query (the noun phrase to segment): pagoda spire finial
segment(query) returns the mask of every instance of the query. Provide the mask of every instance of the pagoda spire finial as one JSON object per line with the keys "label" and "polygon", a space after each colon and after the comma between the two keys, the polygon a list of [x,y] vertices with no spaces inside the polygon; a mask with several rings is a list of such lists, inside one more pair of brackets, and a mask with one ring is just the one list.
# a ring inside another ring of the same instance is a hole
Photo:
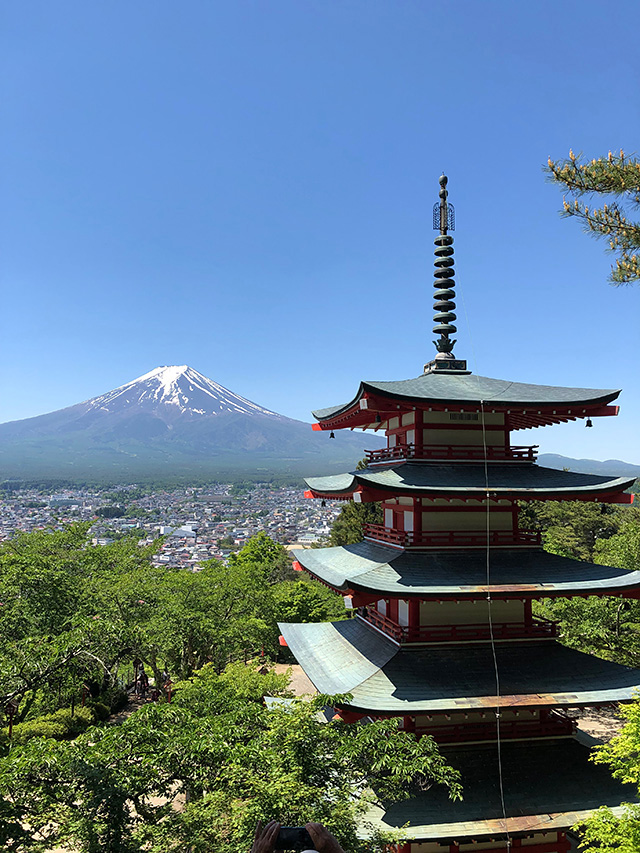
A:
{"label": "pagoda spire finial", "polygon": [[439,197],[440,201],[433,206],[433,227],[441,233],[435,239],[435,264],[434,323],[433,332],[440,335],[434,344],[438,352],[435,360],[424,366],[425,373],[440,370],[466,371],[466,362],[455,359],[453,351],[456,341],[451,339],[450,335],[455,334],[457,330],[452,321],[456,321],[455,306],[453,244],[453,239],[447,232],[455,230],[455,209],[448,201],[447,176],[443,173],[439,180],[440,186]]}

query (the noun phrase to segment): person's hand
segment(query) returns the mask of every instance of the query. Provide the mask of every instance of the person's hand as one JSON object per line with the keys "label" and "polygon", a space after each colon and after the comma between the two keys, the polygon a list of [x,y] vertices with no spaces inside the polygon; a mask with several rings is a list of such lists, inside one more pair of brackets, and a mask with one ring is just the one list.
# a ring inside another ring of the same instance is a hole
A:
{"label": "person's hand", "polygon": [[345,853],[334,836],[322,825],[318,823],[307,823],[306,828],[314,844],[315,849],[321,853]]}
{"label": "person's hand", "polygon": [[268,822],[263,829],[261,820],[257,822],[251,853],[273,853],[275,843],[280,829],[280,825],[277,821],[273,820]]}

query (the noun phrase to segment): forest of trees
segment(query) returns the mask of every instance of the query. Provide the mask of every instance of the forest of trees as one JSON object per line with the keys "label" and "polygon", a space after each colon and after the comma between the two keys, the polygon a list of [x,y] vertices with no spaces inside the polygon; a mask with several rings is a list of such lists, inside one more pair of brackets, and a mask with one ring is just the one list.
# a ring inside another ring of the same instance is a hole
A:
{"label": "forest of trees", "polygon": [[[263,696],[289,697],[287,678],[262,665],[290,654],[278,645],[278,621],[321,621],[346,617],[342,599],[319,584],[294,574],[286,551],[262,533],[231,557],[227,566],[212,560],[198,572],[152,566],[153,547],[143,547],[129,537],[100,548],[88,545],[88,525],[75,525],[59,531],[41,531],[15,538],[0,547],[0,702],[14,712],[11,742],[7,725],[0,735],[0,790],[8,793],[0,806],[0,847],[12,851],[44,851],[63,844],[81,853],[151,851],[247,851],[256,819],[276,818],[294,825],[314,819],[328,825],[351,851],[382,851],[390,837],[361,842],[355,828],[369,802],[403,798],[435,780],[449,786],[451,797],[460,796],[460,779],[444,761],[431,738],[402,733],[393,720],[374,724],[319,724],[318,711],[332,701],[326,698],[266,708]],[[522,506],[522,526],[541,529],[546,549],[555,553],[635,570],[640,562],[640,509],[596,504],[547,502]],[[630,665],[640,666],[640,604],[634,600],[587,598],[538,603],[539,613],[560,622],[562,641],[582,650]],[[605,853],[638,851],[640,815],[633,807],[623,819],[602,810],[588,823],[586,839]],[[597,754],[618,774],[640,785],[640,704],[627,708],[624,732]],[[161,692],[158,702],[149,703],[114,724],[113,713],[125,703],[135,661],[141,661]],[[379,506],[345,503],[332,531],[332,545],[358,541],[363,521],[378,520]],[[166,671],[173,682],[171,703],[165,688]]]}
{"label": "forest of trees", "polygon": [[[277,818],[292,825],[317,819],[333,829],[354,852],[365,849],[355,835],[356,821],[370,798],[396,799],[434,779],[450,786],[453,797],[460,790],[456,773],[447,767],[431,739],[416,740],[389,721],[371,726],[321,725],[316,716],[328,698],[266,710],[262,696],[288,697],[287,678],[262,665],[291,653],[279,646],[277,621],[321,621],[345,617],[344,601],[323,586],[294,573],[285,550],[262,533],[230,557],[228,565],[212,560],[198,572],[152,566],[153,547],[141,547],[136,539],[125,538],[104,547],[88,546],[88,525],[76,525],[60,531],[45,531],[19,536],[0,547],[0,702],[13,712],[11,739],[7,725],[0,734],[0,791],[7,794],[0,805],[0,848],[12,851],[44,851],[62,843],[81,853],[148,851],[247,851],[257,819]],[[126,703],[126,688],[131,685],[134,661],[142,663],[161,692],[158,702],[148,703],[115,726],[109,716]],[[369,795],[362,800],[355,796],[373,769]],[[368,843],[368,850],[383,850],[383,838]],[[173,682],[169,703],[165,672]]]}

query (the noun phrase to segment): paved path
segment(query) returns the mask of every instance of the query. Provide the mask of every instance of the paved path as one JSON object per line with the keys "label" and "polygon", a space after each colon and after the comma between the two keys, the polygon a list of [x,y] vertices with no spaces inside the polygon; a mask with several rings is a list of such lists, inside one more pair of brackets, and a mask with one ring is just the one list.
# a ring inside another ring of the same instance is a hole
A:
{"label": "paved path", "polygon": [[296,697],[317,695],[318,692],[300,665],[275,664],[272,670],[279,674],[285,673],[289,670],[291,670],[290,688]]}

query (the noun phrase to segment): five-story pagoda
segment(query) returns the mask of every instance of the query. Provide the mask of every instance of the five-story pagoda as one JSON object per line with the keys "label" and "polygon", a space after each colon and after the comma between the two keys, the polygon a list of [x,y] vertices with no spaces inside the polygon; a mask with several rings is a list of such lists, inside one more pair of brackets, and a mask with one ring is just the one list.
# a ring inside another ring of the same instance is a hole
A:
{"label": "five-story pagoda", "polygon": [[439,787],[371,816],[387,828],[405,828],[407,853],[434,853],[526,847],[529,853],[560,853],[569,849],[568,828],[601,804],[617,807],[634,794],[610,778],[607,769],[588,763],[589,746],[566,711],[628,700],[640,684],[639,672],[568,648],[557,642],[555,624],[532,615],[533,599],[597,595],[640,598],[640,574],[551,555],[542,549],[539,534],[520,528],[518,514],[520,501],[565,500],[630,503],[632,480],[545,469],[536,464],[536,447],[512,444],[513,431],[617,414],[616,391],[534,385],[475,376],[453,355],[454,333],[453,207],[447,201],[447,177],[441,176],[440,202],[434,206],[435,247],[435,326],[437,355],[416,379],[362,383],[351,402],[315,412],[318,430],[358,428],[385,432],[388,447],[368,454],[368,467],[348,474],[309,479],[307,497],[382,503],[384,524],[367,526],[364,541],[355,545],[294,552],[298,567],[343,595],[355,618],[334,623],[281,625],[283,638],[319,692],[352,695],[351,702],[338,710],[344,719],[401,717],[406,730],[433,735],[462,774],[464,801],[453,803]]}

